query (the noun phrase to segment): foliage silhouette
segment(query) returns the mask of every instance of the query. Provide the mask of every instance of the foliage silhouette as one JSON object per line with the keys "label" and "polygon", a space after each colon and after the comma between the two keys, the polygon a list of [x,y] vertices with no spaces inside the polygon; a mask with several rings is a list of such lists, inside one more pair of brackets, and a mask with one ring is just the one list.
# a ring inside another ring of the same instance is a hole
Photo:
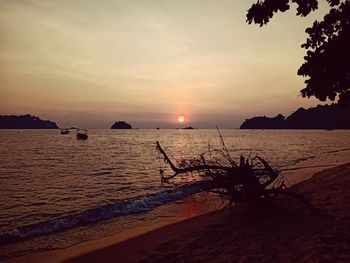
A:
{"label": "foliage silhouette", "polygon": [[[315,21],[311,27],[304,30],[308,35],[306,42],[301,46],[307,50],[304,63],[299,69],[297,74],[308,78],[305,81],[306,87],[301,90],[302,97],[309,97],[313,96],[322,101],[329,99],[333,101],[338,99],[339,105],[350,105],[350,54],[349,50],[350,44],[350,0],[326,0],[331,8],[328,14],[325,15],[322,21]],[[318,8],[318,0],[264,0],[253,4],[249,10],[246,17],[249,24],[253,22],[262,26],[268,23],[275,13],[287,11],[290,7],[290,2],[297,4],[297,16],[306,16],[311,12]]]}
{"label": "foliage silhouette", "polygon": [[27,114],[28,115],[0,115],[0,129],[57,129],[59,128],[56,123],[48,120],[43,120],[38,117]]}
{"label": "foliage silhouette", "polygon": [[124,121],[116,121],[111,127],[111,129],[132,129],[132,126],[128,123]]}
{"label": "foliage silhouette", "polygon": [[350,107],[343,108],[336,104],[330,105],[320,105],[308,109],[300,108],[294,112],[286,118],[280,114],[273,118],[263,116],[255,117],[245,120],[240,127],[240,129],[325,129],[329,130],[336,129],[350,129]]}

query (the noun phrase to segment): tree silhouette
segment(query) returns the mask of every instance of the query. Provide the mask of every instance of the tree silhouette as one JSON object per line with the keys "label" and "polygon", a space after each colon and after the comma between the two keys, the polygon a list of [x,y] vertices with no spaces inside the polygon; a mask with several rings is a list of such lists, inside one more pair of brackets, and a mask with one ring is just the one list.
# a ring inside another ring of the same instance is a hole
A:
{"label": "tree silhouette", "polygon": [[[313,96],[322,101],[329,99],[333,101],[337,99],[340,105],[350,105],[350,0],[327,0],[330,7],[329,13],[325,15],[322,21],[315,21],[311,27],[304,30],[308,35],[306,42],[301,46],[307,50],[304,65],[303,63],[296,74],[307,77],[305,81],[306,87],[301,90],[302,97],[309,97]],[[297,16],[306,16],[311,12],[318,8],[318,0],[263,0],[252,5],[247,14],[247,21],[250,25],[253,22],[262,26],[268,23],[275,13],[279,12],[284,12],[288,10],[291,2],[297,4]]]}

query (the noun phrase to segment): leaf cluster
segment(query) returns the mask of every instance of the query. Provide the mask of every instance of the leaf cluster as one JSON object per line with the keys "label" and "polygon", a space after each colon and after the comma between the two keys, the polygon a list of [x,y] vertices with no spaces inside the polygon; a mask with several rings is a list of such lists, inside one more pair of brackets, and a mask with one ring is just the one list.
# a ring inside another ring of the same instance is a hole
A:
{"label": "leaf cluster", "polygon": [[[325,15],[322,21],[315,21],[311,27],[304,30],[308,35],[306,42],[301,46],[307,50],[304,62],[298,71],[298,75],[306,77],[305,84],[307,85],[301,91],[302,97],[309,97],[313,96],[322,101],[329,99],[333,101],[337,99],[340,105],[348,105],[350,101],[350,53],[349,49],[350,45],[350,0],[341,1],[339,0],[327,0],[330,7],[329,13]],[[250,25],[253,22],[262,26],[268,23],[275,13],[288,11],[291,3],[297,4],[297,16],[306,16],[311,12],[318,8],[318,0],[266,0],[260,1],[252,5],[247,14],[247,21]]]}

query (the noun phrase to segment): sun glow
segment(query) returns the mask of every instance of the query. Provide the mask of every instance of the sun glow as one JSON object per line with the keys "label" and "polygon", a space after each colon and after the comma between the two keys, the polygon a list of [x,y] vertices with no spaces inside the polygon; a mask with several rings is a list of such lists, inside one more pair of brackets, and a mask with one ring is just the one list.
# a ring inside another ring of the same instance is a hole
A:
{"label": "sun glow", "polygon": [[182,123],[185,121],[185,117],[183,116],[178,116],[177,118],[177,122]]}

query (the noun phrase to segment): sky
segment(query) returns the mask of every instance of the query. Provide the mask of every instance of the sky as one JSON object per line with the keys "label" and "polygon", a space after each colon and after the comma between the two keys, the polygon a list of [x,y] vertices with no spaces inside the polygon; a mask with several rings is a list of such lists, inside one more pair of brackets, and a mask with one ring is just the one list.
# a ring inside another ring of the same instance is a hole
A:
{"label": "sky", "polygon": [[[31,114],[55,121],[62,127],[75,126],[90,128],[109,128],[116,120],[124,120],[136,127],[143,128],[191,126],[201,128],[213,128],[217,125],[222,128],[238,128],[244,119],[256,116],[274,116],[280,113],[288,115],[300,107],[310,107],[318,104],[318,100],[302,98],[299,94],[304,85],[304,79],[296,74],[306,52],[299,46],[306,41],[305,28],[315,20],[323,17],[327,6],[323,3],[318,11],[305,18],[297,17],[294,5],[288,13],[277,14],[267,26],[250,25],[246,24],[246,12],[255,1],[239,0],[137,0],[130,1],[106,0],[52,0],[48,1],[26,0],[0,0],[0,114]],[[179,115],[185,116],[185,122],[180,124],[176,120]]]}

